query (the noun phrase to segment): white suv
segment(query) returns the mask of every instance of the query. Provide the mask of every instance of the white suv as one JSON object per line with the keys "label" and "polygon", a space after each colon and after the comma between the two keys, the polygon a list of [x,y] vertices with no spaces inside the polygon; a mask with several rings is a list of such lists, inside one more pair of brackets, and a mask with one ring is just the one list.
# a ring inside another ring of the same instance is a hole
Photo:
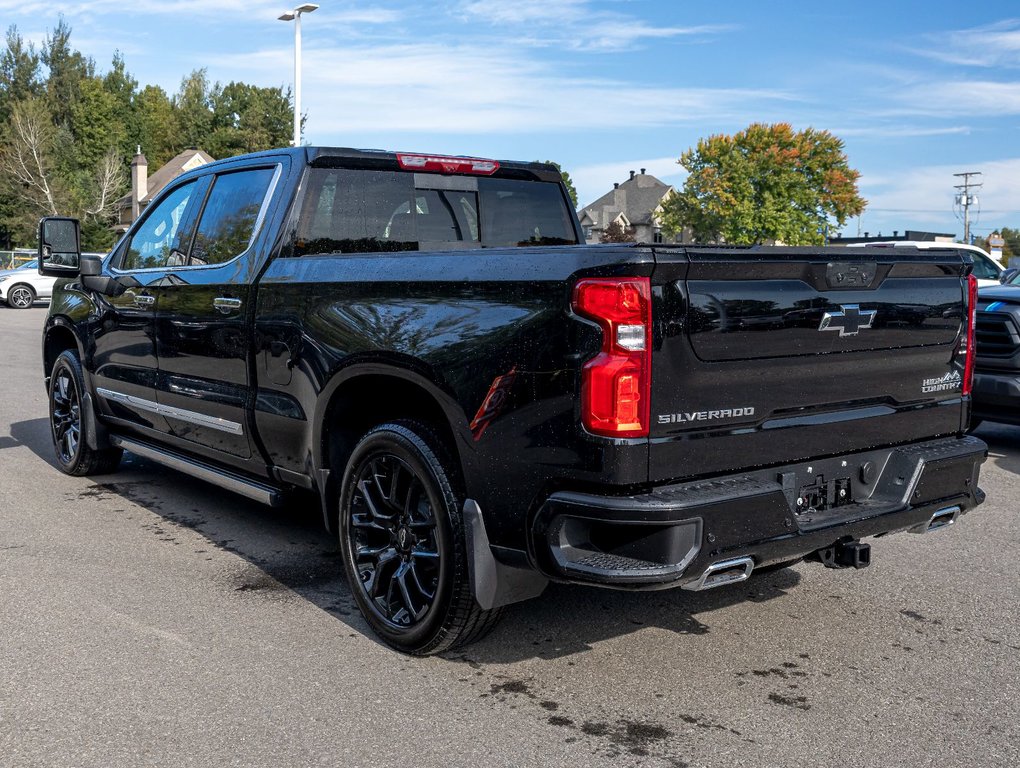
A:
{"label": "white suv", "polygon": [[966,244],[929,241],[886,241],[882,242],[854,243],[846,247],[869,247],[873,246],[886,247],[914,247],[922,250],[945,248],[952,248],[969,251],[972,255],[974,264],[973,274],[977,279],[979,287],[991,286],[1000,284],[1000,278],[1004,268],[984,250],[977,246]]}
{"label": "white suv", "polygon": [[6,302],[8,306],[18,309],[25,309],[31,307],[36,300],[50,298],[56,278],[39,275],[37,268],[37,260],[32,260],[14,269],[0,271],[0,301]]}

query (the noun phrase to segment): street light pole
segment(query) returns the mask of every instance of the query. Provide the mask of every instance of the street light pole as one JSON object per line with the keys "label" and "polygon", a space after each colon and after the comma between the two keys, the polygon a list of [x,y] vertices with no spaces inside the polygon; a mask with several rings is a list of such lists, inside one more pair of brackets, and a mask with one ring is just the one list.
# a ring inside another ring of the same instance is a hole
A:
{"label": "street light pole", "polygon": [[309,3],[297,7],[280,15],[278,19],[284,21],[295,21],[295,38],[294,49],[295,53],[294,66],[294,130],[293,147],[301,146],[301,98],[302,76],[301,27],[301,14],[314,12],[320,6]]}

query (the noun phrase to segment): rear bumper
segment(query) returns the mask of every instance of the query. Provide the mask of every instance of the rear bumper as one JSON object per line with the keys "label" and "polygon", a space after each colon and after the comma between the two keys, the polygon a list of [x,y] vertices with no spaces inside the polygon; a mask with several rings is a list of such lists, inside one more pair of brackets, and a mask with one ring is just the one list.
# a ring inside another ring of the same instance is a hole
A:
{"label": "rear bumper", "polygon": [[754,568],[791,561],[845,541],[911,529],[925,530],[935,514],[958,507],[961,514],[980,504],[984,497],[977,485],[980,465],[986,458],[987,446],[975,437],[955,437],[876,451],[871,451],[720,478],[660,487],[644,494],[620,497],[568,492],[553,493],[543,504],[532,526],[531,550],[542,573],[555,580],[636,589],[653,589],[680,586],[696,587],[714,564],[751,558]]}

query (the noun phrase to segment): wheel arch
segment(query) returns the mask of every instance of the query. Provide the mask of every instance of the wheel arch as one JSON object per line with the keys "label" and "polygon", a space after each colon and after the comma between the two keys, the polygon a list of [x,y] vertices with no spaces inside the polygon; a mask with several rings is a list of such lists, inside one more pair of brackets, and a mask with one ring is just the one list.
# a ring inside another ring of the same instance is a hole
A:
{"label": "wheel arch", "polygon": [[462,483],[464,474],[458,440],[468,428],[463,410],[449,393],[423,374],[403,366],[389,363],[369,362],[351,365],[337,372],[320,394],[313,423],[312,447],[320,494],[323,498],[324,523],[329,531],[336,532],[336,510],[334,504],[341,480],[338,469],[343,467],[358,441],[369,429],[382,423],[406,419],[424,422],[431,427],[447,449],[458,481]]}
{"label": "wheel arch", "polygon": [[70,322],[66,318],[58,317],[50,317],[44,330],[42,348],[44,372],[44,379],[48,380],[57,357],[64,351],[73,350],[77,352],[80,360],[84,361],[81,343]]}

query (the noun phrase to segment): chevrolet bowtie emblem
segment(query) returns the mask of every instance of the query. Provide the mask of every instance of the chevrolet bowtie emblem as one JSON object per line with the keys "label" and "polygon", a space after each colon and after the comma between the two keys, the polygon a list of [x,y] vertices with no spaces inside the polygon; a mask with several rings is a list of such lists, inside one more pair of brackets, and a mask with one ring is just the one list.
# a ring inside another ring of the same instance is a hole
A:
{"label": "chevrolet bowtie emblem", "polygon": [[823,315],[818,331],[834,331],[838,330],[840,337],[856,335],[863,329],[870,329],[877,312],[873,310],[861,310],[859,305],[840,305],[840,312],[827,312]]}

